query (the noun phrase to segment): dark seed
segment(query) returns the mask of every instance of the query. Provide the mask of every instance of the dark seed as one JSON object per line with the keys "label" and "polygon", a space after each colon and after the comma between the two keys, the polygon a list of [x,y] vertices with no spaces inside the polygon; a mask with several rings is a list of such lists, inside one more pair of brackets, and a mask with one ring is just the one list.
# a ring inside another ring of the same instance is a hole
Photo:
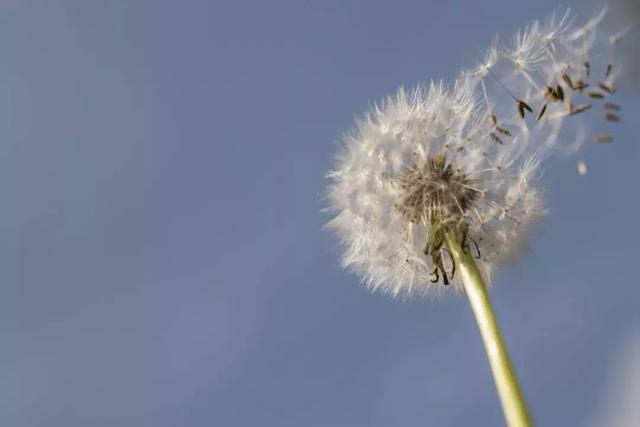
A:
{"label": "dark seed", "polygon": [[615,93],[615,89],[609,85],[605,83],[598,83],[598,86],[602,89],[611,94]]}
{"label": "dark seed", "polygon": [[571,111],[571,114],[574,115],[585,111],[591,108],[593,106],[590,104],[581,104]]}
{"label": "dark seed", "polygon": [[556,93],[552,87],[547,87],[547,90],[544,96],[550,102],[552,102],[557,101],[558,97]]}
{"label": "dark seed", "polygon": [[504,145],[503,144],[502,140],[494,133],[492,131],[489,135],[494,141],[499,143],[500,145]]}
{"label": "dark seed", "polygon": [[604,108],[612,110],[619,111],[621,108],[618,104],[610,102],[606,102],[605,104],[604,102]]}
{"label": "dark seed", "polygon": [[620,121],[620,116],[616,114],[612,113],[606,113],[605,115],[605,119],[609,121],[616,122]]}
{"label": "dark seed", "polygon": [[593,91],[588,93],[589,97],[597,99],[603,99],[604,97],[604,95],[602,93]]}
{"label": "dark seed", "polygon": [[578,92],[582,92],[585,88],[589,86],[589,85],[581,80],[579,80],[575,83],[574,88],[574,90]]}
{"label": "dark seed", "polygon": [[496,130],[501,133],[508,136],[512,136],[511,132],[507,129],[497,126],[496,125]]}
{"label": "dark seed", "polygon": [[561,85],[559,84],[557,84],[556,91],[556,93],[560,101],[564,101],[564,90],[563,90]]}
{"label": "dark seed", "polygon": [[571,79],[568,74],[564,74],[563,73],[562,78],[565,82],[569,88],[574,89],[574,87],[573,83]]}
{"label": "dark seed", "polygon": [[547,107],[547,104],[544,104],[542,108],[537,117],[537,120],[540,120],[543,116],[546,111]]}

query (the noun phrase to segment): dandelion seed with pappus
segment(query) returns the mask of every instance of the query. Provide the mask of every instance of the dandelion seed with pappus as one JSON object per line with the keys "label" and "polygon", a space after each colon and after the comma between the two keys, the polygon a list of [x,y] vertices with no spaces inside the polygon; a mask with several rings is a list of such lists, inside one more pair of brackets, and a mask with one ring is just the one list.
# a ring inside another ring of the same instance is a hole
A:
{"label": "dandelion seed with pappus", "polygon": [[[588,123],[597,128],[592,133],[595,142],[612,142],[614,137],[596,130],[599,125],[620,120],[620,106],[614,102],[615,82],[621,68],[614,50],[625,32],[607,36],[600,28],[606,10],[576,28],[570,11],[552,15],[545,22],[535,22],[516,34],[512,43],[500,44],[496,38],[481,62],[473,69],[462,71],[451,85],[439,82],[409,90],[401,89],[365,113],[345,137],[334,168],[328,175],[331,182],[328,189],[329,209],[334,215],[328,226],[339,238],[345,249],[342,261],[344,267],[359,274],[369,288],[398,296],[425,295],[447,287],[463,291],[468,296],[483,338],[507,422],[511,426],[527,426],[531,423],[491,307],[484,280],[488,280],[497,266],[520,255],[530,228],[545,212],[539,180],[539,165],[553,153],[580,153],[584,148]],[[586,164],[579,158],[578,171],[586,174]]]}

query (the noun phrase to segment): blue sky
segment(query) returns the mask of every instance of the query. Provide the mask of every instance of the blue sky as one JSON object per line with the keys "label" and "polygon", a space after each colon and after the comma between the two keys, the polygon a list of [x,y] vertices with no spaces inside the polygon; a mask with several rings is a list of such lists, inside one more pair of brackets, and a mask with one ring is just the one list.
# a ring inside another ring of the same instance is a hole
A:
{"label": "blue sky", "polygon": [[[483,349],[466,299],[457,296],[402,302],[365,291],[355,276],[340,270],[336,240],[323,230],[325,176],[341,135],[367,106],[399,87],[432,79],[452,79],[460,68],[472,65],[496,32],[507,35],[530,20],[543,17],[558,5],[552,1],[285,1],[9,1],[0,3],[1,93],[0,196],[0,338],[0,424],[14,426],[391,426],[496,426],[504,422]],[[639,331],[637,261],[640,160],[636,134],[630,130],[640,111],[637,84],[618,94],[624,113],[613,145],[590,145],[585,154],[590,173],[578,176],[573,158],[548,164],[543,180],[550,213],[533,236],[529,255],[498,273],[491,296],[537,425],[588,425],[607,396],[609,377],[619,347]],[[584,19],[597,7],[568,1]]]}

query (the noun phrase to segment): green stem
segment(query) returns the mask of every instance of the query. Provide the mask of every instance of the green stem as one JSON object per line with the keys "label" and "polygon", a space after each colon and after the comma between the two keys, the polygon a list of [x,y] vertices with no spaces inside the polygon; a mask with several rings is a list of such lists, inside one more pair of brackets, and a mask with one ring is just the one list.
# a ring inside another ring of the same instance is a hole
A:
{"label": "green stem", "polygon": [[445,236],[448,248],[456,263],[468,298],[480,330],[506,420],[509,427],[530,427],[532,423],[507,352],[506,346],[500,332],[484,281],[469,250],[464,250],[460,244],[456,233],[452,231],[446,231]]}

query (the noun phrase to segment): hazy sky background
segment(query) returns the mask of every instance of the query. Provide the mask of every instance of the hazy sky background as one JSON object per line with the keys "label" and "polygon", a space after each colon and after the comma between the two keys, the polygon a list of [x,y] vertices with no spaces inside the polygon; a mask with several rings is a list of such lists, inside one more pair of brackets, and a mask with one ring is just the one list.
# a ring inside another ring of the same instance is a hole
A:
{"label": "hazy sky background", "polygon": [[[339,269],[337,241],[323,230],[325,177],[341,133],[349,129],[354,116],[398,87],[434,78],[453,79],[460,69],[474,64],[497,31],[507,36],[529,20],[546,16],[558,3],[549,0],[511,1],[203,1],[30,1],[7,0],[0,3],[0,328],[0,426],[35,426],[279,426],[500,426],[503,418],[482,344],[465,297],[402,302],[365,291],[357,277]],[[640,108],[637,86],[618,91],[624,114],[612,145],[590,145],[584,154],[590,171],[583,178],[576,173],[575,159],[559,160],[547,167],[543,178],[551,213],[534,235],[529,256],[499,272],[491,294],[535,421],[541,426],[586,426],[606,417],[621,359],[631,367],[640,356],[636,343],[640,328],[638,267],[640,178],[637,126]],[[566,3],[584,19],[597,8],[578,0]]]}

